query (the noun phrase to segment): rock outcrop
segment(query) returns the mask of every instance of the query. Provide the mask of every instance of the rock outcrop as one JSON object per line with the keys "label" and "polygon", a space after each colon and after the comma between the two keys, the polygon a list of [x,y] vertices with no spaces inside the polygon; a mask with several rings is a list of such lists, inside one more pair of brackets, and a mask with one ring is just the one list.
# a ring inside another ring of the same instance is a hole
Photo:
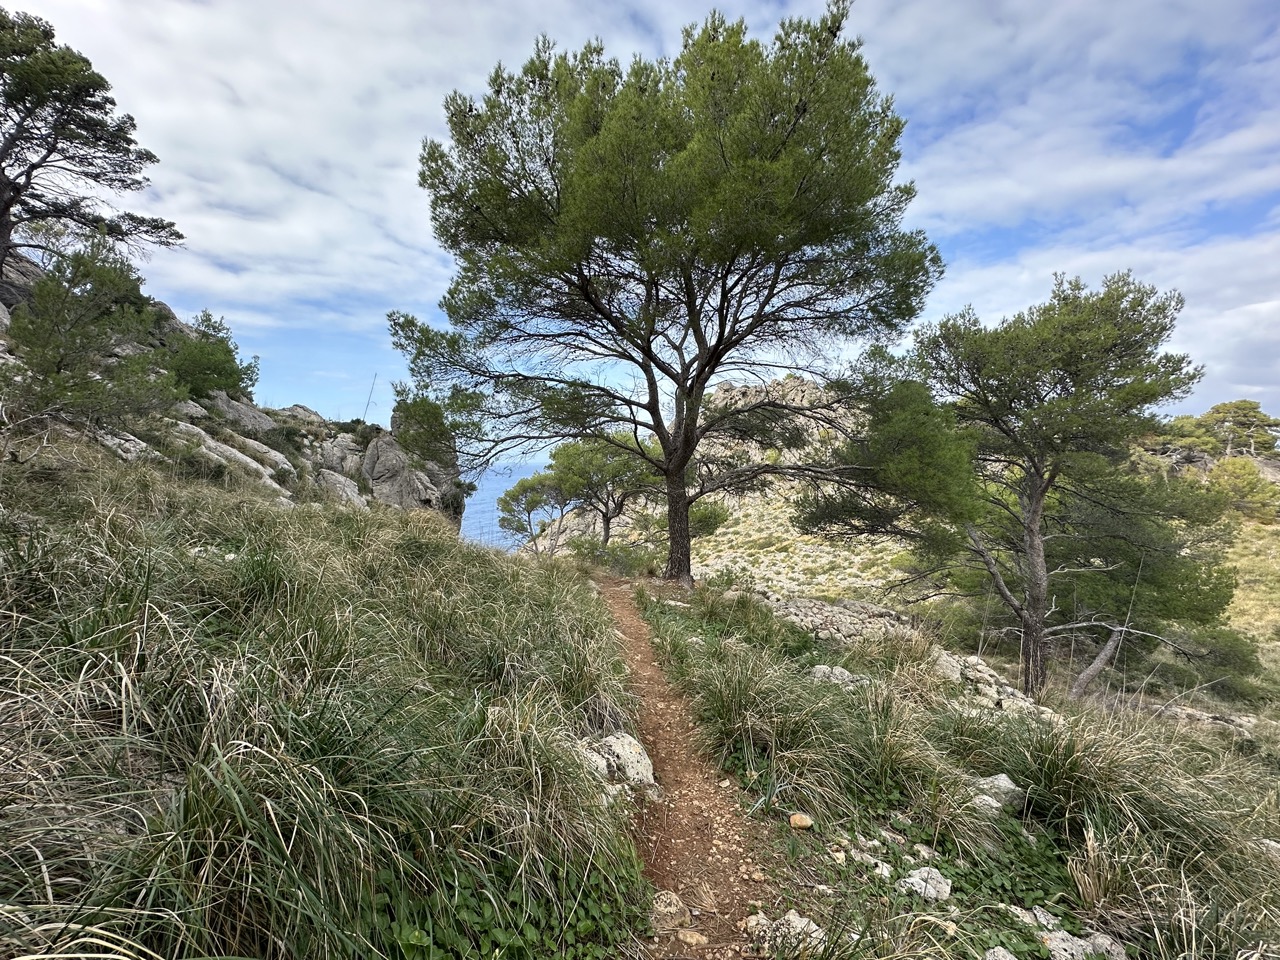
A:
{"label": "rock outcrop", "polygon": [[327,499],[334,501],[340,504],[353,506],[359,509],[368,510],[368,504],[361,493],[357,483],[341,473],[321,467],[316,473],[315,480],[317,487]]}
{"label": "rock outcrop", "polygon": [[340,429],[309,408],[298,404],[281,410],[267,410],[219,392],[200,402],[185,401],[172,411],[172,429],[189,443],[196,443],[199,457],[235,468],[296,499],[312,496],[365,510],[373,501],[404,509],[429,509],[444,513],[456,523],[460,523],[464,496],[456,469],[417,460],[404,450],[390,433],[375,425],[362,425],[356,433]]}
{"label": "rock outcrop", "polygon": [[31,286],[42,276],[44,271],[34,262],[18,254],[11,254],[5,258],[0,279],[0,306],[7,308],[5,313],[28,298]]}
{"label": "rock outcrop", "polygon": [[[373,500],[405,509],[429,509],[442,512],[459,525],[466,495],[454,462],[444,464],[421,461],[402,448],[391,433],[375,425],[359,425],[355,432],[330,423],[315,411],[299,404],[275,411],[260,408],[247,399],[216,390],[206,397],[180,401],[147,435],[153,444],[125,432],[85,431],[87,435],[124,461],[185,459],[250,478],[287,503],[318,497],[365,510]],[[0,364],[10,368],[9,376],[22,375],[22,366],[7,340],[11,308],[29,298],[31,287],[44,273],[36,263],[17,255],[7,257],[0,275]],[[137,341],[113,343],[102,359],[104,366],[116,358],[132,356],[168,346],[181,338],[197,338],[200,332],[180,319],[165,303],[151,301],[151,329]]]}
{"label": "rock outcrop", "polygon": [[218,390],[213,392],[204,405],[213,416],[222,420],[233,430],[252,435],[269,432],[277,428],[278,424],[268,415],[254,405],[230,398],[226,392]]}
{"label": "rock outcrop", "polygon": [[371,441],[363,454],[361,470],[369,482],[375,499],[406,509],[440,509],[442,494],[425,471],[415,468],[407,452],[403,450],[390,434],[381,434]]}

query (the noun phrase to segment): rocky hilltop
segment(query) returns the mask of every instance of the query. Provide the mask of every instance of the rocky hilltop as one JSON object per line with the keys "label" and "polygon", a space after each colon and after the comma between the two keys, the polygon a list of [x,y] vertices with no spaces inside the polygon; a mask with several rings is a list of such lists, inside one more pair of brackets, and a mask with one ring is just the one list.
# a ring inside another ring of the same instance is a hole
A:
{"label": "rocky hilltop", "polygon": [[[405,509],[428,509],[441,512],[460,525],[466,493],[455,464],[430,462],[414,456],[397,441],[395,422],[391,430],[359,421],[331,422],[310,408],[297,404],[283,409],[264,408],[220,390],[207,396],[183,401],[136,433],[97,429],[90,437],[125,461],[148,459],[175,462],[203,468],[215,477],[238,476],[270,489],[284,505],[307,500],[327,500],[361,509],[378,502]],[[9,257],[0,278],[0,368],[9,368],[8,376],[21,377],[22,364],[7,336],[11,309],[24,300],[41,273],[39,266],[21,258]],[[180,337],[196,338],[197,330],[182,321],[164,302],[152,301],[154,320],[146,343],[115,342],[101,361],[107,365],[149,349],[165,347]]]}
{"label": "rocky hilltop", "polygon": [[[325,499],[364,510],[375,501],[403,509],[435,509],[460,524],[466,495],[455,467],[416,459],[399,444],[394,433],[372,424],[331,422],[312,409],[300,404],[281,409],[266,409],[234,399],[219,391],[206,400],[181,402],[165,421],[169,438],[185,445],[183,455],[205,460],[212,467],[239,472],[276,491],[286,503],[301,499]],[[124,460],[167,455],[161,450],[132,435],[116,434],[100,438]]]}

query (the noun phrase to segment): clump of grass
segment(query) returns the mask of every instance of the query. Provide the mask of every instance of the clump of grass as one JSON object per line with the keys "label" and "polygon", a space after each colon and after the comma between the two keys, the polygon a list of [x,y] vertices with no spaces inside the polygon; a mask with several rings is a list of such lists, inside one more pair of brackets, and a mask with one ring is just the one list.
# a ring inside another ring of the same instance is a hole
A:
{"label": "clump of grass", "polygon": [[612,957],[629,950],[645,895],[623,810],[607,806],[574,744],[583,735],[627,726],[631,709],[617,645],[599,600],[567,568],[536,569],[459,543],[448,523],[427,513],[280,508],[246,494],[190,487],[148,467],[77,473],[6,465],[0,492],[0,831],[0,955],[227,956],[274,958],[473,956],[543,956]]}
{"label": "clump of grass", "polygon": [[[739,630],[755,624],[754,642],[719,632],[715,620],[691,621],[659,604],[649,605],[648,614],[675,674],[690,695],[705,736],[726,769],[740,774],[762,792],[762,806],[823,812],[830,822],[903,810],[926,820],[933,835],[946,834],[968,844],[986,836],[990,825],[966,803],[969,798],[962,770],[922,735],[929,716],[907,691],[920,689],[921,672],[911,671],[909,684],[891,674],[852,690],[810,681],[803,670],[817,656],[807,635],[802,650],[795,631],[745,599],[734,601],[733,622]],[[699,641],[690,644],[688,637],[697,630]]]}
{"label": "clump of grass", "polygon": [[1169,940],[1194,927],[1204,956],[1233,955],[1262,936],[1276,936],[1280,905],[1277,863],[1258,842],[1280,833],[1280,818],[1265,809],[1265,774],[1255,763],[1207,747],[1185,732],[1142,716],[1107,716],[1084,712],[1056,724],[1021,721],[1004,725],[993,762],[1028,789],[1028,816],[1057,830],[1069,851],[1070,864],[1083,900],[1096,922],[1127,938],[1141,932]]}
{"label": "clump of grass", "polygon": [[[961,942],[969,934],[980,947],[1022,943],[1029,936],[995,904],[1048,905],[1074,933],[1085,920],[1154,958],[1236,957],[1280,937],[1280,859],[1267,841],[1280,837],[1280,797],[1266,751],[1231,750],[1143,714],[1103,713],[1086,706],[1055,704],[1061,716],[1051,721],[1032,713],[991,713],[953,702],[926,665],[930,638],[907,630],[870,635],[853,646],[827,644],[782,625],[747,598],[694,597],[687,609],[652,603],[647,609],[673,673],[693,698],[710,746],[761,795],[760,807],[815,810],[827,821],[902,823],[911,840],[926,839],[943,852],[959,908],[976,919],[957,921],[959,934],[937,955],[971,955]],[[1028,792],[1023,808],[993,817],[975,817],[969,778],[1004,773]],[[891,935],[911,906],[885,917],[858,914],[878,937],[857,947],[876,957],[905,943]],[[815,663],[839,664],[872,680],[852,690],[810,682],[804,673]]]}

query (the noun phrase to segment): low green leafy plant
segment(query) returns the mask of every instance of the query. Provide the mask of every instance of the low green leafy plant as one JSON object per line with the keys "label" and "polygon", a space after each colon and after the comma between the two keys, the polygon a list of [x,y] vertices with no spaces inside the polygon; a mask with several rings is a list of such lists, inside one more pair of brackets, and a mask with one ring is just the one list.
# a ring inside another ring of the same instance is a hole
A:
{"label": "low green leafy plant", "polygon": [[552,879],[556,896],[546,896],[528,889],[519,876],[519,864],[510,861],[490,863],[482,873],[462,863],[447,873],[452,881],[424,898],[408,898],[390,876],[383,878],[391,892],[375,896],[379,933],[389,956],[412,960],[488,960],[496,955],[506,960],[536,960],[552,956],[584,960],[609,960],[644,927],[644,885],[638,860],[633,859],[608,878],[599,871],[567,866]]}

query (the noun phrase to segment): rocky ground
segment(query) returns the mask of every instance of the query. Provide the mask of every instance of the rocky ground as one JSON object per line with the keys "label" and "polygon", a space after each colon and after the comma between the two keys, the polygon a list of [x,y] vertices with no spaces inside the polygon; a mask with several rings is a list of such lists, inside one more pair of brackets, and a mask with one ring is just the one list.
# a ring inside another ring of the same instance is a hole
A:
{"label": "rocky ground", "polygon": [[702,581],[717,578],[732,580],[752,588],[788,595],[840,598],[862,597],[875,593],[891,572],[891,560],[901,552],[901,546],[890,541],[878,542],[838,543],[796,531],[789,519],[792,491],[782,485],[770,492],[734,498],[729,505],[730,519],[713,534],[693,540],[694,577]]}

